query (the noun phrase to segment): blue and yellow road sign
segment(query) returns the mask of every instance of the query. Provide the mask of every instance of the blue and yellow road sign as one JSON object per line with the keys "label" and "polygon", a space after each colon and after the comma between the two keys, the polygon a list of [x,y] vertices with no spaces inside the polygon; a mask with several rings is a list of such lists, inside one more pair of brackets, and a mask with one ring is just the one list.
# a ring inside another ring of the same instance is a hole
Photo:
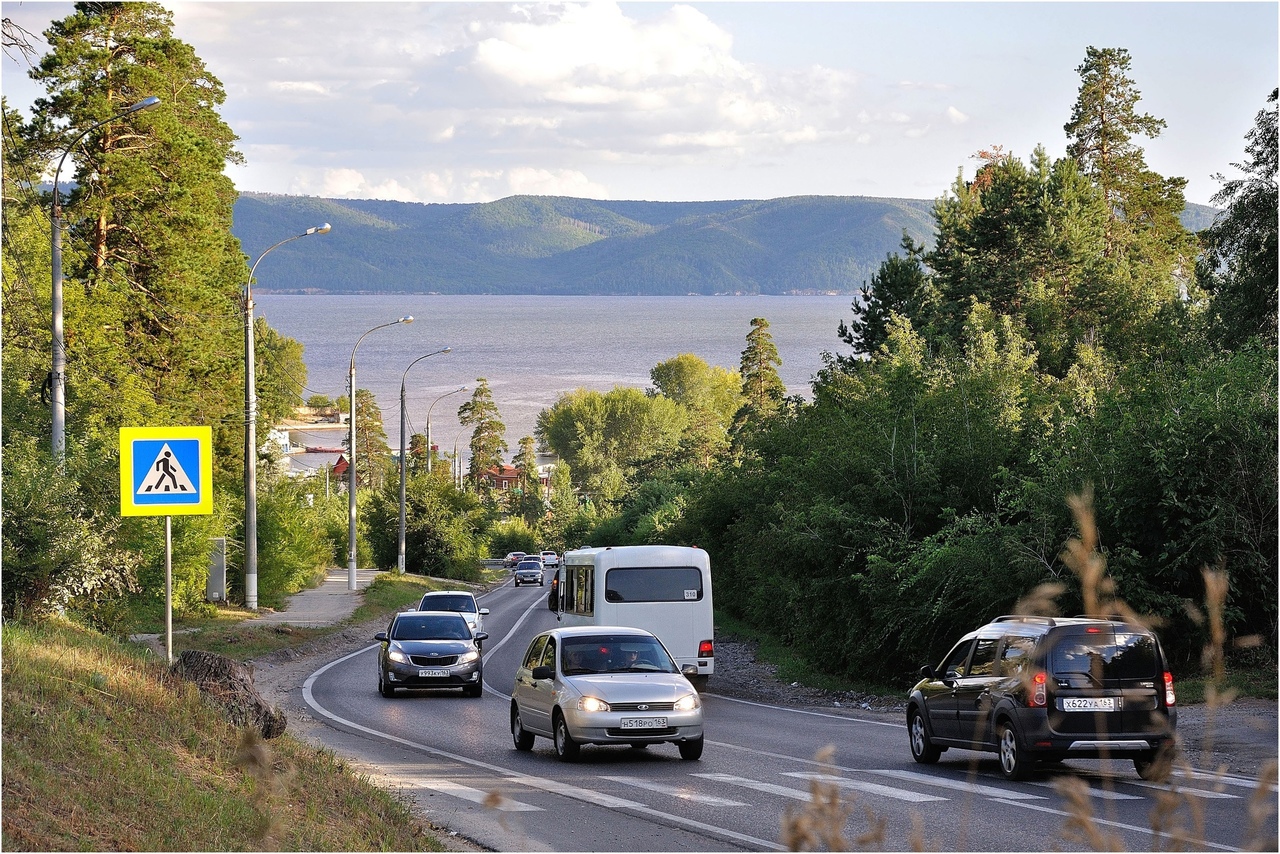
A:
{"label": "blue and yellow road sign", "polygon": [[212,432],[210,427],[135,427],[120,429],[120,461],[121,515],[128,516],[208,515],[212,513]]}

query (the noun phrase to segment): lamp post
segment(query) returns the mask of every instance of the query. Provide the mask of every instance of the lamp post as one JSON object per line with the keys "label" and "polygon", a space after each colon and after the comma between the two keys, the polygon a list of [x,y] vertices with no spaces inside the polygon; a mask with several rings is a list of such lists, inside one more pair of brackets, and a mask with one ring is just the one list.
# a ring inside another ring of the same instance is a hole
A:
{"label": "lamp post", "polygon": [[64,342],[63,313],[62,233],[59,185],[60,171],[68,155],[84,137],[97,128],[128,115],[160,104],[159,97],[152,96],[133,104],[114,116],[94,124],[82,132],[65,148],[55,171],[51,214],[52,322],[52,345],[51,398],[52,424],[51,447],[54,455],[60,462],[65,454],[65,384],[66,358]]}
{"label": "lamp post", "polygon": [[427,417],[427,434],[426,432],[428,458],[427,459],[427,472],[431,474],[432,468],[432,461],[433,457],[431,435],[431,413],[434,405],[445,397],[468,390],[467,387],[463,385],[436,398],[428,408]]}
{"label": "lamp post", "polygon": [[[399,526],[398,549],[398,574],[405,574],[406,565],[406,435],[407,431],[406,416],[406,387],[405,383],[408,371],[418,362],[435,355],[451,352],[450,346],[419,357],[409,364],[402,375],[400,391],[400,446],[399,469]],[[428,455],[430,455],[430,448],[428,439]]]}
{"label": "lamp post", "polygon": [[273,244],[258,256],[251,268],[244,291],[245,351],[245,398],[246,424],[244,458],[245,526],[245,607],[256,612],[258,605],[256,466],[257,460],[256,419],[257,413],[255,351],[252,285],[257,265],[270,252],[285,243],[313,234],[324,234],[330,232],[330,225],[326,223]]}
{"label": "lamp post", "polygon": [[414,318],[409,314],[393,321],[373,327],[360,336],[352,350],[349,374],[349,450],[348,473],[349,513],[348,590],[353,591],[358,590],[357,571],[357,545],[356,532],[357,516],[356,493],[356,373],[355,361],[356,352],[360,344],[372,332],[401,323],[412,323]]}
{"label": "lamp post", "polygon": [[461,489],[462,484],[460,460],[458,456],[458,442],[461,435],[461,430],[455,436],[452,466],[454,471],[454,480],[455,488]]}

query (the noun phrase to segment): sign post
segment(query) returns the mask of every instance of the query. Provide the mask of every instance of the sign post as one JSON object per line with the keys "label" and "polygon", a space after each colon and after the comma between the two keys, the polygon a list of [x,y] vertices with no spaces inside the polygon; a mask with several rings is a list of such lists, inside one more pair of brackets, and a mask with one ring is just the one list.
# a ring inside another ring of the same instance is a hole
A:
{"label": "sign post", "polygon": [[120,429],[121,516],[165,516],[166,657],[169,664],[173,662],[172,617],[172,540],[171,517],[175,515],[208,515],[212,513],[212,427],[126,427]]}

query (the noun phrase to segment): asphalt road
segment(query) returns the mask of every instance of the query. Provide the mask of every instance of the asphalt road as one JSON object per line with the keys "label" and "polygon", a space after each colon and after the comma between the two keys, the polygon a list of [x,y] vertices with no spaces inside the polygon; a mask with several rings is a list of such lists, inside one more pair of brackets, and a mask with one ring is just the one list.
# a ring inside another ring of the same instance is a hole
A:
{"label": "asphalt road", "polygon": [[[545,605],[546,588],[503,586],[486,594],[485,695],[475,700],[456,692],[403,691],[390,700],[376,692],[376,645],[372,640],[312,671],[293,691],[293,699],[321,724],[323,742],[340,755],[355,757],[377,782],[399,789],[432,821],[488,849],[563,851],[693,851],[782,850],[800,843],[799,832],[839,832],[839,843],[808,843],[808,847],[1015,851],[1092,849],[1099,844],[1132,850],[1180,847],[1202,850],[1238,850],[1259,838],[1274,851],[1276,827],[1274,791],[1261,795],[1266,814],[1259,828],[1251,824],[1250,809],[1257,783],[1239,776],[1178,777],[1171,786],[1150,785],[1138,778],[1129,762],[1074,761],[1042,770],[1025,783],[1010,783],[1000,778],[993,755],[950,750],[936,766],[920,766],[911,761],[901,720],[895,718],[768,706],[716,696],[714,676],[705,699],[707,745],[701,761],[683,761],[671,744],[643,749],[584,747],[580,763],[560,763],[546,740],[539,739],[530,754],[514,751],[509,734],[509,693],[517,662],[533,634],[556,623]],[[840,796],[834,814],[816,815],[812,788],[815,780]],[[1077,807],[1056,788],[1063,779],[1088,787]],[[1073,831],[1069,825],[1085,809],[1092,818],[1085,829]]]}

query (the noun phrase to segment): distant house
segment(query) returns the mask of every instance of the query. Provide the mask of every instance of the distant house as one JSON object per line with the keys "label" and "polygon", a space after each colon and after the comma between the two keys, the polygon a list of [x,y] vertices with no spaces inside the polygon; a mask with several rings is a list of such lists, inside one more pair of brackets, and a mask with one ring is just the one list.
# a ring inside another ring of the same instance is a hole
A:
{"label": "distant house", "polygon": [[[489,483],[493,488],[508,491],[519,486],[520,476],[519,471],[515,466],[507,465],[501,465],[487,470],[481,475],[481,479]],[[549,471],[552,466],[539,466],[539,484],[545,495],[549,488]]]}

